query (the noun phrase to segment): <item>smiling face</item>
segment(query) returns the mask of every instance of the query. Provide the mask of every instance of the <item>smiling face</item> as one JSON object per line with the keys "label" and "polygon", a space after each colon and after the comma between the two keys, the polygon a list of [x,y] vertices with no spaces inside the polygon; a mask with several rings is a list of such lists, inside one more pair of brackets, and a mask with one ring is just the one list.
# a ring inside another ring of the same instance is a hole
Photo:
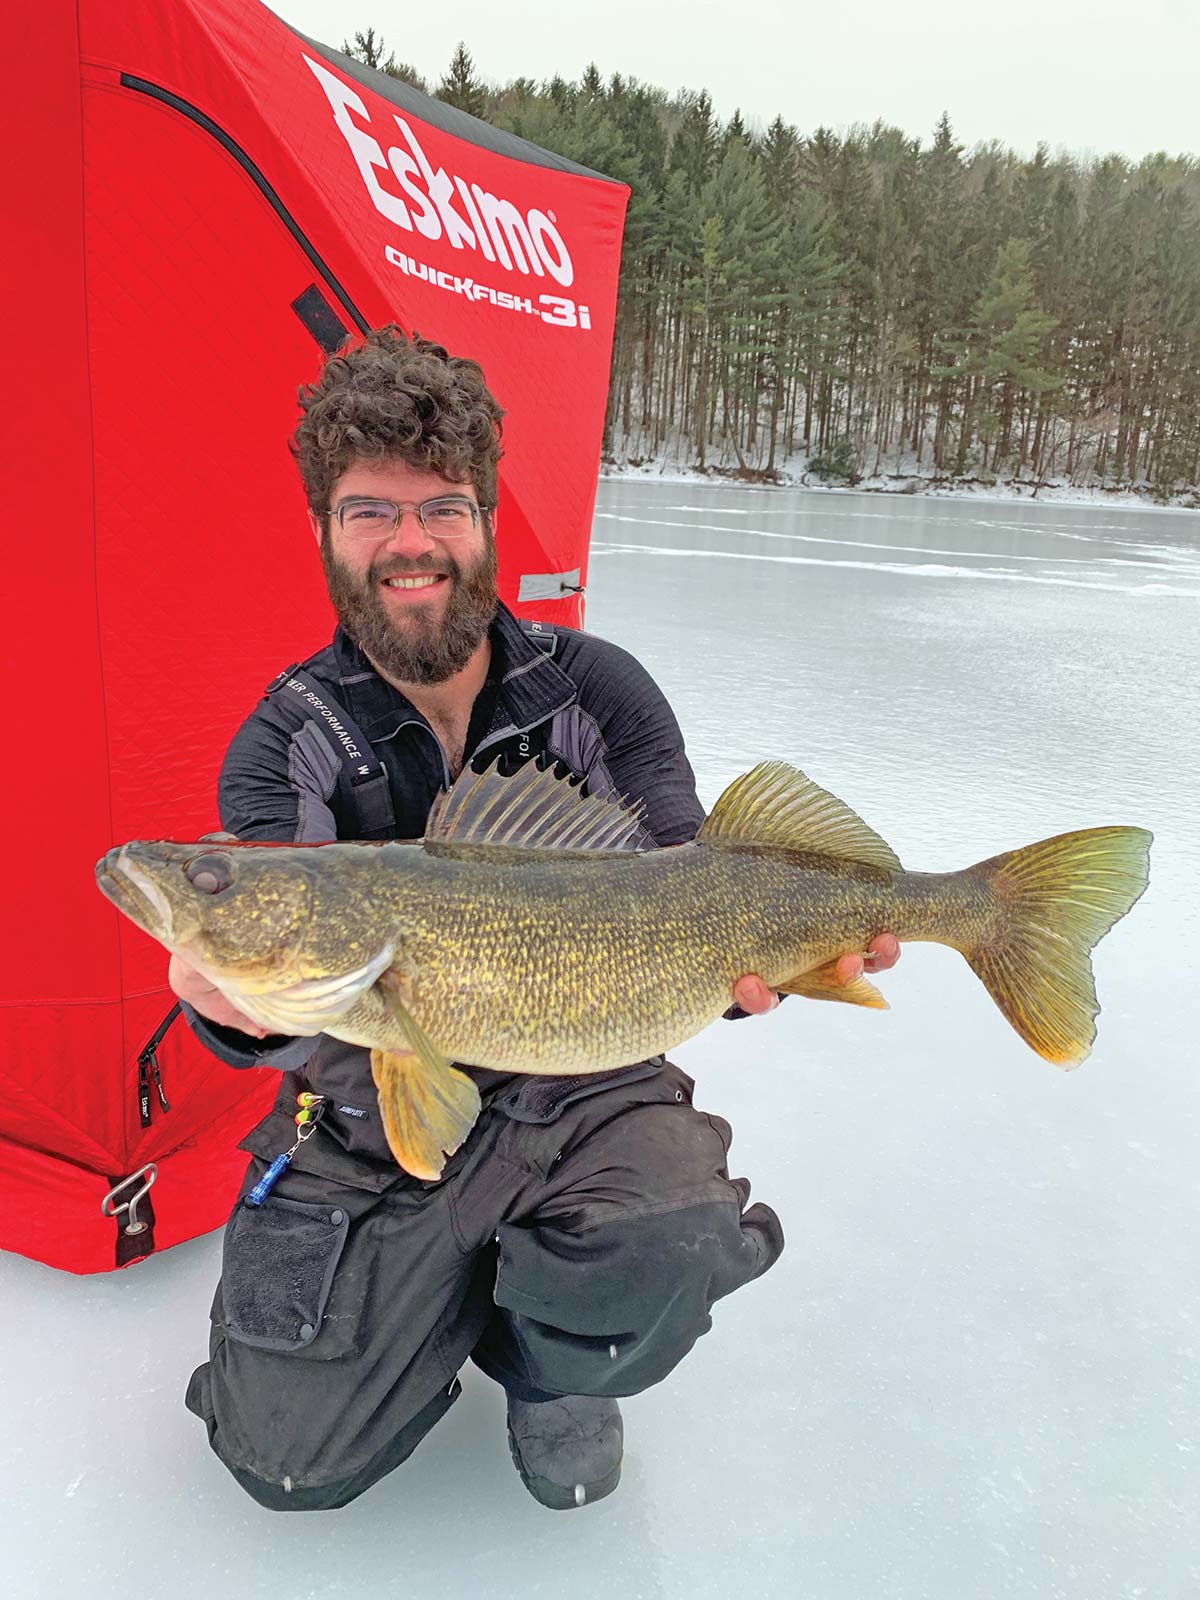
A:
{"label": "smiling face", "polygon": [[[342,624],[378,669],[395,682],[426,685],[442,683],[462,670],[484,642],[497,605],[495,548],[489,518],[482,511],[474,528],[454,537],[439,538],[436,526],[426,532],[413,510],[405,509],[395,530],[385,536],[358,539],[343,532],[335,515],[314,522],[331,601]],[[346,500],[361,498],[383,499],[410,506],[441,496],[460,495],[476,501],[474,488],[398,461],[356,461],[335,481],[328,504],[332,514]]]}

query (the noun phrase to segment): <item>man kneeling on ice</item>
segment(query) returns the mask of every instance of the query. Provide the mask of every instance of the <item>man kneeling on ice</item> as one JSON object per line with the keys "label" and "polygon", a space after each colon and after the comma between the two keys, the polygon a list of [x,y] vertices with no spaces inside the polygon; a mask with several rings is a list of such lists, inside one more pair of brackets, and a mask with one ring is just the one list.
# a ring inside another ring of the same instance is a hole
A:
{"label": "man kneeling on ice", "polygon": [[[268,1035],[176,956],[170,980],[198,1037],[231,1066],[271,1066],[286,1073],[276,1108],[243,1142],[253,1159],[227,1231],[208,1362],[193,1373],[186,1404],[205,1422],[213,1449],[257,1502],[280,1510],[342,1507],[407,1458],[459,1393],[458,1371],[469,1357],[506,1389],[511,1455],[528,1490],[545,1506],[570,1509],[609,1494],[621,1475],[622,1423],[616,1400],[662,1380],[709,1327],[712,1303],[769,1269],[784,1244],[778,1217],[727,1174],[728,1123],[692,1109],[692,1081],[662,1058],[581,1077],[529,1077],[466,1067],[483,1100],[479,1120],[436,1181],[419,1181],[397,1167],[380,1122],[368,1050],[333,1039]],[[704,817],[674,715],[645,670],[622,649],[571,629],[529,630],[497,601],[495,519],[501,414],[476,364],[389,327],[329,361],[305,396],[293,443],[339,627],[330,646],[282,678],[234,736],[219,779],[221,825],[243,841],[420,838],[434,800],[466,766],[556,761],[587,781],[590,792],[642,802],[644,827],[658,847],[692,840]],[[733,986],[734,1013],[769,1011],[778,998],[750,974]],[[872,971],[894,964],[899,946],[883,934],[864,961]],[[838,973],[848,982],[864,971],[863,957],[843,956]]]}

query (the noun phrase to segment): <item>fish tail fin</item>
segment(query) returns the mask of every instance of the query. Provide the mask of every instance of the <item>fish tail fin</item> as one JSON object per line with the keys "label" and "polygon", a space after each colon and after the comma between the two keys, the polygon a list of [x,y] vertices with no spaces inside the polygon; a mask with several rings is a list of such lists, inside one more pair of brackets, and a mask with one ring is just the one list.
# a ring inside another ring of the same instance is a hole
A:
{"label": "fish tail fin", "polygon": [[973,946],[957,945],[1012,1026],[1040,1056],[1067,1069],[1081,1063],[1091,1051],[1099,1009],[1090,959],[1091,950],[1140,897],[1148,882],[1148,851],[1153,836],[1141,828],[1113,826],[1063,834],[984,861],[967,870],[965,876],[984,880],[992,904],[988,937]]}

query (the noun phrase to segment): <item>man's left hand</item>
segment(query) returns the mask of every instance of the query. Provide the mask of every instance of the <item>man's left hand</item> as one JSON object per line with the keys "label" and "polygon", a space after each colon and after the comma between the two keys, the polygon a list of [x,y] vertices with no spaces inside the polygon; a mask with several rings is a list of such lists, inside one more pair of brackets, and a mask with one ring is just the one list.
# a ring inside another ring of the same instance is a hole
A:
{"label": "man's left hand", "polygon": [[[895,966],[900,954],[900,943],[893,934],[883,933],[872,939],[865,954],[849,952],[838,959],[836,966],[837,977],[841,983],[847,984],[867,973],[877,973]],[[775,1008],[779,1003],[780,996],[766,985],[761,978],[748,974],[737,980],[733,988],[734,1002],[749,1014],[763,1014]]]}

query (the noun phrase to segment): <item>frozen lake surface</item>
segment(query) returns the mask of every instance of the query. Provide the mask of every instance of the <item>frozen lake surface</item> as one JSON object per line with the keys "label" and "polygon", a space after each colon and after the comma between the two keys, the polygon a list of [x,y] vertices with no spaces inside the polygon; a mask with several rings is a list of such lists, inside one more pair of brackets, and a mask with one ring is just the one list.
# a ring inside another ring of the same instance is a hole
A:
{"label": "frozen lake surface", "polygon": [[549,1514],[529,1499],[507,1460],[501,1392],[471,1367],[461,1399],[410,1462],[345,1511],[296,1520],[261,1511],[226,1476],[181,1401],[188,1373],[203,1358],[220,1235],[191,1242],[124,1273],[76,1280],[15,1256],[0,1256],[0,1365],[5,1381],[0,1591],[7,1599],[408,1596],[703,1600],[735,1594],[804,1600],[1192,1600],[1200,1591],[1200,1174],[1194,1003],[1200,874],[1196,686],[1200,678],[1200,515],[1185,513],[833,495],[634,480],[600,485],[587,624],[638,654],[676,705],[706,802],[758,759],[788,758],[857,809],[914,869],[949,869],[1068,828],[1131,821],[1155,830],[1151,890],[1097,951],[1100,1035],[1091,1060],[1071,1075],[1040,1062],[1013,1034],[959,955],[915,945],[881,982],[895,1009],[885,1014],[791,1000],[770,1017],[714,1027],[673,1054],[697,1080],[696,1102],[734,1123],[732,1168],[781,1214],[789,1248],[768,1276],[716,1306],[713,1330],[666,1383],[626,1402],[626,1474],[615,1496],[577,1515]]}

